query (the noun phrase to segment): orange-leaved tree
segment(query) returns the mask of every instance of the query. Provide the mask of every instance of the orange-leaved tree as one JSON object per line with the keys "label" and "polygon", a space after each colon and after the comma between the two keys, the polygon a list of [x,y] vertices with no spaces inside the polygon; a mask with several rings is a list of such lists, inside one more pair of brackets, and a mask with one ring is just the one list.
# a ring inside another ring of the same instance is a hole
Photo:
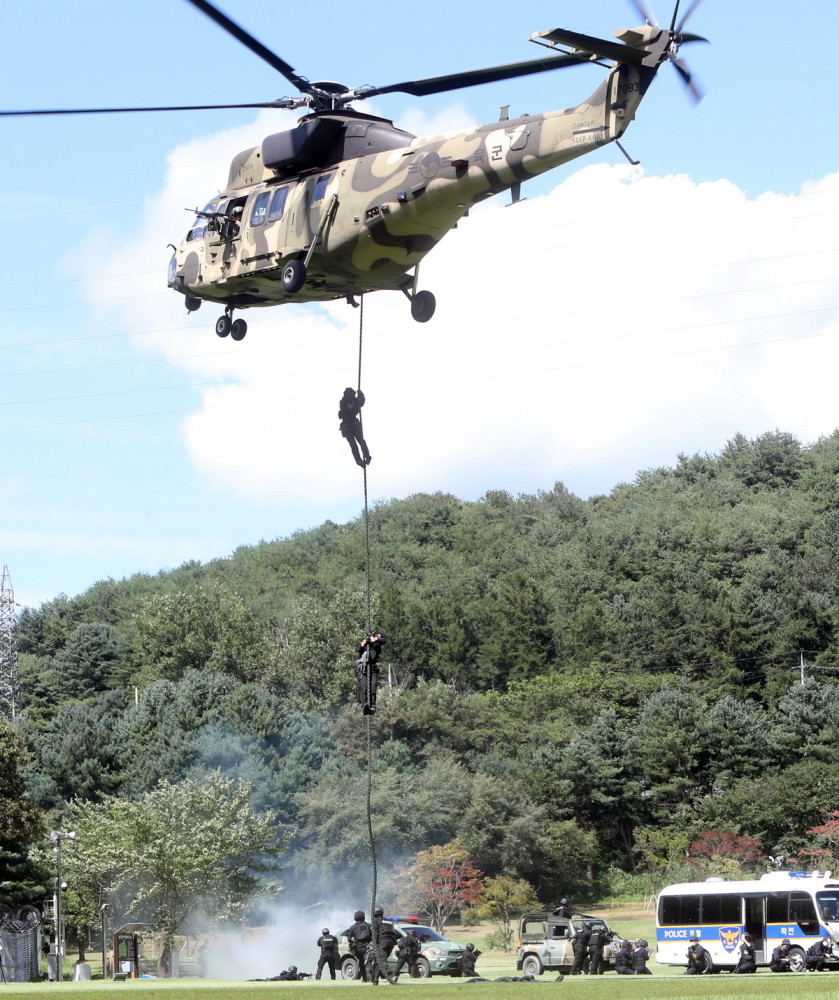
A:
{"label": "orange-leaved tree", "polygon": [[438,845],[417,853],[413,864],[408,867],[398,867],[395,871],[394,880],[397,884],[397,899],[400,906],[411,908],[428,915],[432,926],[441,932],[450,915],[461,907],[475,905],[483,893],[482,872],[475,867],[459,839],[455,839],[444,845]]}

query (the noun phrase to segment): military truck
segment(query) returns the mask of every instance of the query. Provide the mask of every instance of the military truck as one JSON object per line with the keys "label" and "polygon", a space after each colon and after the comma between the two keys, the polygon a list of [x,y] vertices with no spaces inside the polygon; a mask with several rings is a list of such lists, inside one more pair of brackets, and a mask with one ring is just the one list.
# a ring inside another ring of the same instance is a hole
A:
{"label": "military truck", "polygon": [[584,921],[589,921],[594,928],[607,931],[609,942],[603,949],[605,969],[614,968],[614,957],[619,949],[619,942],[611,939],[617,936],[602,918],[576,913],[569,918],[555,916],[545,911],[529,911],[521,916],[519,928],[519,945],[516,957],[516,968],[526,975],[537,976],[548,969],[568,973],[574,961],[572,939],[577,930],[582,929]]}

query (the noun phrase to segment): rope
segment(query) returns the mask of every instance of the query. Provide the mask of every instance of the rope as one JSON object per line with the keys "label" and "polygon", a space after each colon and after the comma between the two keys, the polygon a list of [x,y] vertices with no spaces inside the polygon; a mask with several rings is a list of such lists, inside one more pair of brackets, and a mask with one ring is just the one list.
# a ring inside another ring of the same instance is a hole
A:
{"label": "rope", "polygon": [[[366,817],[368,840],[372,869],[371,905],[370,909],[373,952],[379,975],[388,978],[386,960],[379,944],[377,928],[373,914],[376,907],[377,885],[377,865],[376,848],[372,822],[372,740],[371,717],[368,713],[366,720],[367,783],[366,794]],[[371,557],[367,468],[365,464],[363,471],[365,546],[366,588],[366,625],[368,636],[372,630],[372,602]],[[364,294],[360,298],[357,391],[361,391],[363,342]],[[367,674],[367,703],[370,704],[372,672],[368,663]]]}

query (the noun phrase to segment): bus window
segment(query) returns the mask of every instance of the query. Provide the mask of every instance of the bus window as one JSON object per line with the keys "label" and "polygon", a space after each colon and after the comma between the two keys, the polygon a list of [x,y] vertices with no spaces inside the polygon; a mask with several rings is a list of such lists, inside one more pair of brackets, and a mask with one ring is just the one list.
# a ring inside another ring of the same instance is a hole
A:
{"label": "bus window", "polygon": [[288,195],[289,189],[286,185],[274,191],[267,217],[268,224],[282,219]]}
{"label": "bus window", "polygon": [[814,935],[819,934],[819,925],[814,902],[809,894],[801,892],[792,892],[790,899],[790,920],[798,923],[805,934]]}
{"label": "bus window", "polygon": [[789,893],[785,892],[768,893],[767,899],[766,916],[767,923],[786,923],[789,919]]}
{"label": "bus window", "polygon": [[817,892],[817,899],[821,913],[822,919],[826,921],[834,921],[839,919],[839,893],[834,891],[830,892]]}
{"label": "bus window", "polygon": [[673,896],[660,897],[659,922],[661,926],[676,926],[688,924],[696,924],[700,922],[700,896]]}
{"label": "bus window", "polygon": [[702,896],[702,909],[701,924],[741,924],[741,896],[729,894],[711,894]]}
{"label": "bus window", "polygon": [[265,222],[266,212],[271,194],[268,190],[258,194],[253,203],[250,220],[250,226],[260,226]]}

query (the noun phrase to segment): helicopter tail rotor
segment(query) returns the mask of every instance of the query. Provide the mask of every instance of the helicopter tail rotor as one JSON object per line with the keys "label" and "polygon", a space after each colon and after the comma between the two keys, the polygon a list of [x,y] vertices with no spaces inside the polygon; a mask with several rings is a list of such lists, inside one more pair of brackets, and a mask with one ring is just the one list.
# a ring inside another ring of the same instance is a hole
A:
{"label": "helicopter tail rotor", "polygon": [[[704,95],[704,91],[695,78],[684,60],[677,57],[681,45],[693,42],[707,42],[707,38],[694,34],[683,33],[683,28],[703,0],[692,0],[681,19],[677,21],[681,0],[676,0],[672,15],[669,29],[671,40],[665,59],[671,63],[694,101],[699,102]],[[642,0],[631,0],[634,7],[645,19],[647,25],[658,28],[658,23],[650,7]]]}

